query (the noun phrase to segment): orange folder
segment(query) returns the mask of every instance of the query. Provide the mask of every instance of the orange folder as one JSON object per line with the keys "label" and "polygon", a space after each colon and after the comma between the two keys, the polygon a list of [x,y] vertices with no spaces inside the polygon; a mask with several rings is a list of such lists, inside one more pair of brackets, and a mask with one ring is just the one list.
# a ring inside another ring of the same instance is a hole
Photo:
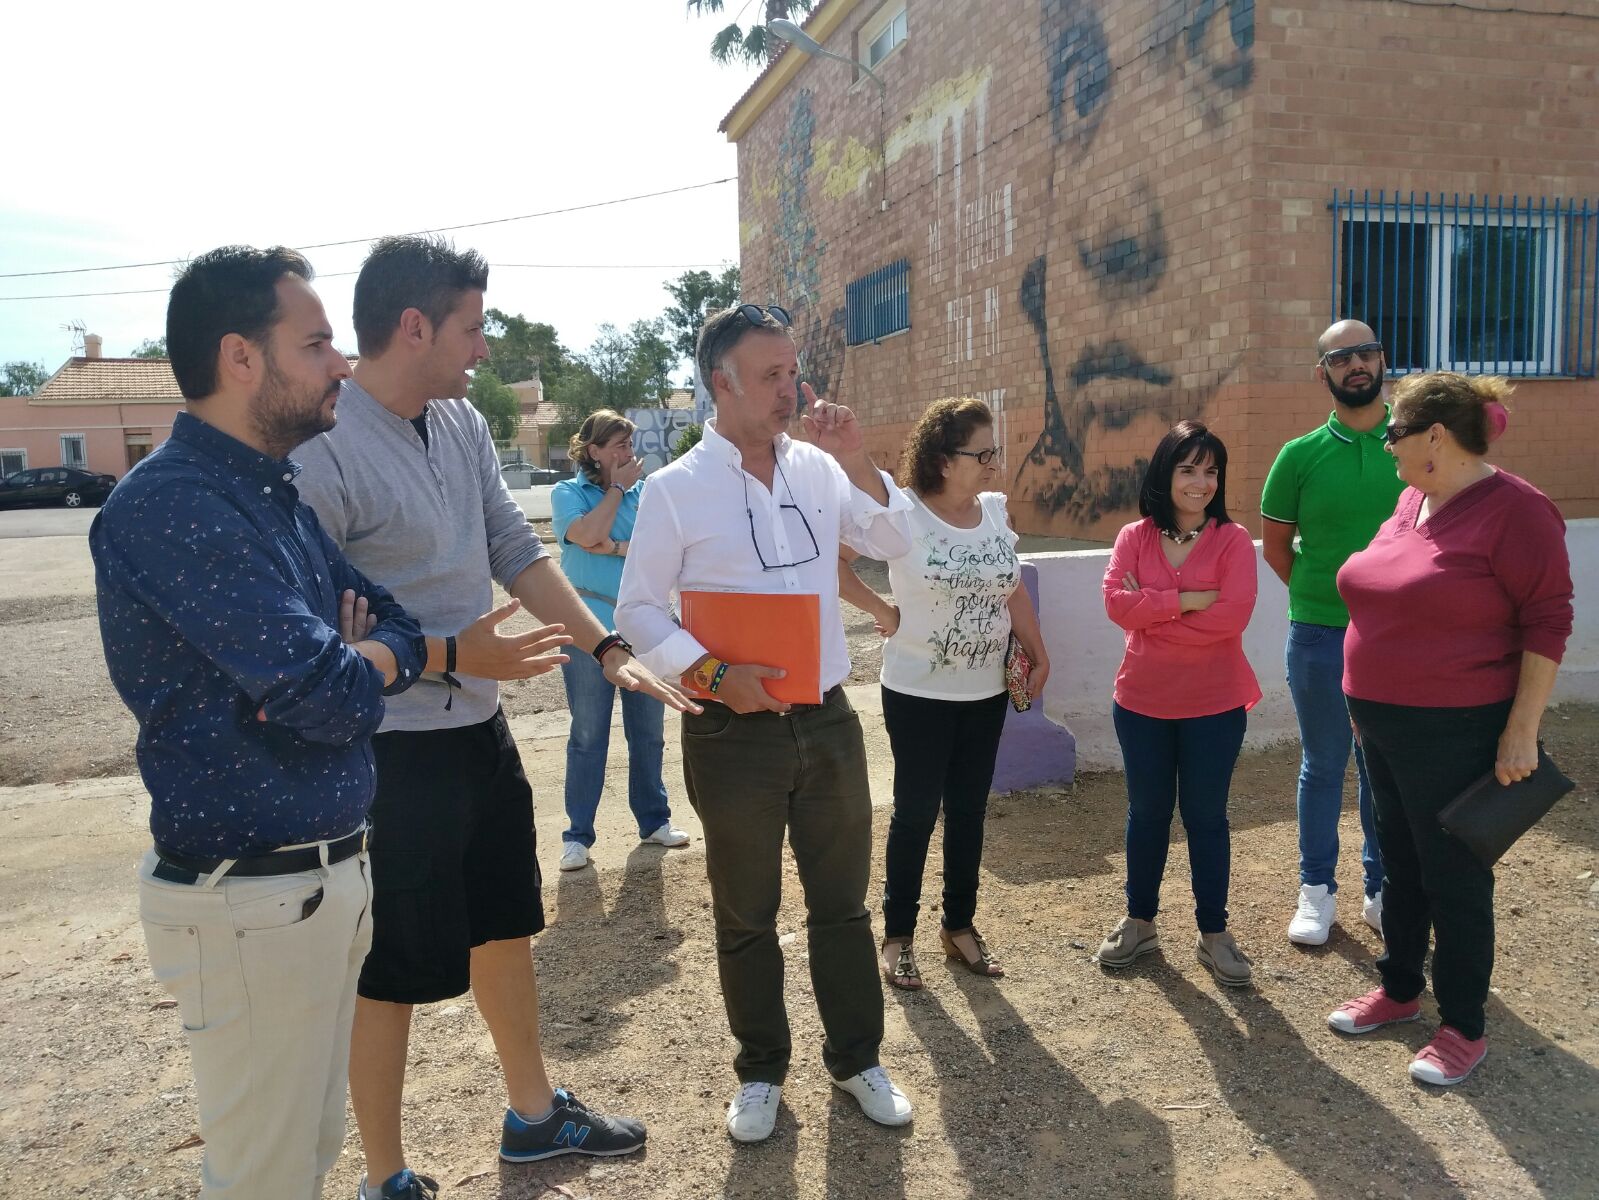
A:
{"label": "orange folder", "polygon": [[[819,595],[802,593],[757,593],[684,590],[679,597],[680,624],[714,656],[735,665],[756,664],[781,668],[787,673],[782,679],[766,679],[764,685],[773,698],[792,704],[820,704],[820,610]],[[689,688],[699,698],[709,698],[709,693]]]}

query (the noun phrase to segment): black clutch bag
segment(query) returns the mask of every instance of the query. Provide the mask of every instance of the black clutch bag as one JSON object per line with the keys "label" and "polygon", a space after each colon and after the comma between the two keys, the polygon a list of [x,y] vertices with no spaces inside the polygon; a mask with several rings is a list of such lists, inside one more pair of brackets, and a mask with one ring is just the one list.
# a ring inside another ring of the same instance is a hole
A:
{"label": "black clutch bag", "polygon": [[1575,786],[1548,757],[1540,743],[1538,750],[1538,764],[1531,775],[1508,785],[1501,785],[1491,772],[1475,782],[1446,805],[1438,814],[1438,822],[1446,831],[1462,840],[1485,866],[1492,867],[1515,842],[1547,813],[1558,800]]}

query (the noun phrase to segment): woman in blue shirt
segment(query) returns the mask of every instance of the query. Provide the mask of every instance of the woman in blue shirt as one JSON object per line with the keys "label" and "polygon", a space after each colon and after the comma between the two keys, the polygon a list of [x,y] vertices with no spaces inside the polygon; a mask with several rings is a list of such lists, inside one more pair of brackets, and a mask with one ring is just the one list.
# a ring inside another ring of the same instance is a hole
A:
{"label": "woman in blue shirt", "polygon": [[[562,571],[604,627],[614,629],[614,608],[642,489],[642,464],[632,452],[633,423],[612,410],[602,409],[588,416],[570,442],[575,477],[555,485],[550,496],[554,531],[560,544]],[[562,871],[586,866],[595,837],[594,821],[603,788],[616,689],[589,655],[572,655],[562,667],[571,717],[565,786],[565,805],[570,827],[563,833]],[[623,723],[629,751],[629,801],[643,840],[674,848],[688,844],[689,835],[673,827],[662,775],[664,709],[660,702],[639,692],[622,692]]]}

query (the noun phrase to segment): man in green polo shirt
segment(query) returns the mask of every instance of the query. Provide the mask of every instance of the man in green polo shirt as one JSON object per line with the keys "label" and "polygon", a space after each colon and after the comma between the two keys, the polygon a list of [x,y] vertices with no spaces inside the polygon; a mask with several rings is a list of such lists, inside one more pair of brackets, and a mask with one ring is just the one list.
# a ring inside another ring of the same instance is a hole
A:
{"label": "man in green polo shirt", "polygon": [[1336,574],[1349,556],[1365,547],[1392,512],[1403,486],[1383,442],[1389,408],[1380,401],[1385,371],[1383,350],[1372,328],[1355,320],[1335,322],[1318,340],[1316,374],[1332,395],[1335,408],[1323,427],[1286,443],[1269,471],[1261,497],[1264,558],[1288,587],[1290,627],[1285,653],[1287,677],[1299,724],[1302,752],[1297,793],[1301,884],[1297,909],[1287,929],[1291,943],[1324,945],[1336,918],[1338,831],[1345,775],[1352,745],[1357,769],[1359,811],[1363,831],[1364,919],[1381,933],[1382,868],[1368,779],[1361,749],[1354,744],[1342,686],[1344,636],[1350,618],[1336,588]]}

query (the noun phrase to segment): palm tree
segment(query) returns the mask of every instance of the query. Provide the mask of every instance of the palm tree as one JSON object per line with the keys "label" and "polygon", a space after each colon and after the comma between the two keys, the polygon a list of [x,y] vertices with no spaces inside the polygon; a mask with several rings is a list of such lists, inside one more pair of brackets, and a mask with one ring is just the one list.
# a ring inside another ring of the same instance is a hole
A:
{"label": "palm tree", "polygon": [[[765,20],[746,29],[735,21],[721,30],[710,43],[713,60],[723,64],[763,64],[775,58],[782,43],[768,35],[765,24],[775,19],[804,19],[815,6],[818,0],[747,0],[738,16],[753,3],[764,4]],[[726,0],[687,0],[688,11],[696,15],[715,14],[723,11]]]}

